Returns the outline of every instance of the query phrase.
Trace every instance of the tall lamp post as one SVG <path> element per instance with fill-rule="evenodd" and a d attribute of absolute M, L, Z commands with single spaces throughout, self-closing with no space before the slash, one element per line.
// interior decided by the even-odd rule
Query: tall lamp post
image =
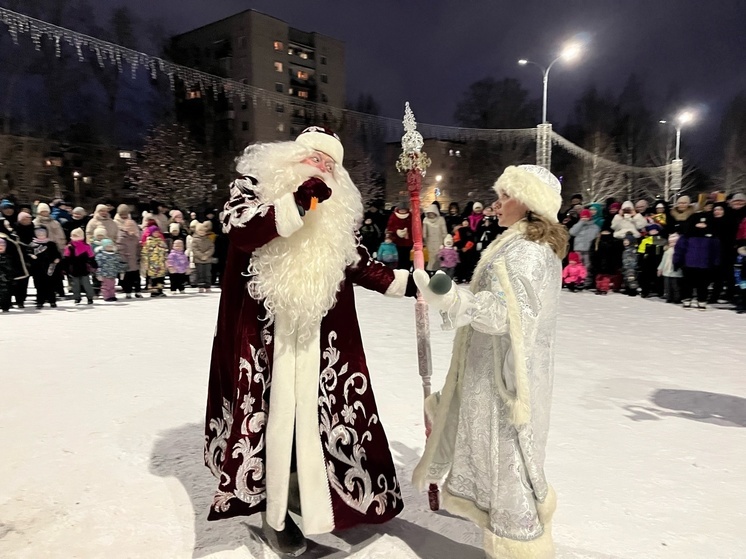
<path fill-rule="evenodd" d="M 80 205 L 80 182 L 81 174 L 78 170 L 73 172 L 74 184 L 74 193 L 75 201 L 76 205 Z"/>
<path fill-rule="evenodd" d="M 537 149 L 536 164 L 550 170 L 551 166 L 551 125 L 547 120 L 548 86 L 548 82 L 550 70 L 558 61 L 563 60 L 568 62 L 577 58 L 582 53 L 582 44 L 574 42 L 565 46 L 558 57 L 551 61 L 549 65 L 545 67 L 542 65 L 526 59 L 519 59 L 518 64 L 522 66 L 531 64 L 536 66 L 541 70 L 543 77 L 543 92 L 542 115 L 542 122 L 537 127 Z"/>
<path fill-rule="evenodd" d="M 695 120 L 696 116 L 695 112 L 691 110 L 684 110 L 677 115 L 671 124 L 675 127 L 675 155 L 671 165 L 671 180 L 670 187 L 674 194 L 674 196 L 678 196 L 682 186 L 683 166 L 683 162 L 680 157 L 681 135 L 681 131 L 683 127 L 691 123 Z M 663 124 L 669 124 L 665 119 L 658 121 Z M 668 199 L 668 194 L 666 191 L 665 195 Z"/>

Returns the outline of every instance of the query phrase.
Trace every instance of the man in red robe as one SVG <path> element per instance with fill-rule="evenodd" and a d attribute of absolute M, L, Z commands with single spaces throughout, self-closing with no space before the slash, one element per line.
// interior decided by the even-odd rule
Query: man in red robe
<path fill-rule="evenodd" d="M 355 235 L 364 214 L 360 195 L 343 166 L 343 147 L 338 137 L 323 127 L 310 127 L 294 141 L 249 146 L 237 161 L 238 178 L 231 186 L 231 197 L 221 217 L 230 243 L 212 354 L 206 418 L 205 462 L 220 482 L 208 518 L 212 520 L 261 512 L 268 543 L 278 552 L 296 556 L 305 550 L 305 539 L 288 514 L 288 501 L 299 499 L 304 534 L 321 534 L 363 523 L 382 523 L 396 516 L 404 507 L 387 439 L 377 411 L 356 314 L 353 283 L 390 296 L 415 295 L 408 271 L 391 269 L 372 260 Z"/>

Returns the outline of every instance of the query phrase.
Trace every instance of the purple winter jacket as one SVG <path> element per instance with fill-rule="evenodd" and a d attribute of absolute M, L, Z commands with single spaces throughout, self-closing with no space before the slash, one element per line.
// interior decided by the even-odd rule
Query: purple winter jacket
<path fill-rule="evenodd" d="M 459 263 L 459 256 L 458 252 L 455 248 L 451 247 L 444 247 L 439 250 L 438 255 L 439 260 L 442 268 L 455 268 Z"/>
<path fill-rule="evenodd" d="M 674 258 L 674 268 L 687 268 L 710 269 L 717 267 L 720 263 L 720 242 L 718 238 L 713 236 L 681 236 L 675 247 Z"/>

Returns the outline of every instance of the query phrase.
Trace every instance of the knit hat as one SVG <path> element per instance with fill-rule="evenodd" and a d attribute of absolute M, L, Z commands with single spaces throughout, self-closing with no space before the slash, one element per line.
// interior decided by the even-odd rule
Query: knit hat
<path fill-rule="evenodd" d="M 686 203 L 687 205 L 691 204 L 691 198 L 688 196 L 685 195 L 680 197 L 677 200 L 677 204 L 680 203 Z"/>
<path fill-rule="evenodd" d="M 182 218 L 183 220 L 183 215 L 181 211 L 176 209 L 173 209 L 169 212 L 169 216 L 174 219 L 178 218 Z"/>
<path fill-rule="evenodd" d="M 99 226 L 94 229 L 94 237 L 98 236 L 99 235 L 103 235 L 106 239 L 108 234 L 106 229 L 103 227 Z"/>
<path fill-rule="evenodd" d="M 115 249 L 116 247 L 116 246 L 112 240 L 107 238 L 102 241 L 101 246 L 104 249 L 108 248 L 110 246 L 114 246 Z"/>
<path fill-rule="evenodd" d="M 95 209 L 95 214 L 99 214 L 99 212 L 104 211 L 106 211 L 108 214 L 108 208 L 106 205 L 102 204 L 98 204 Z"/>
<path fill-rule="evenodd" d="M 449 234 L 445 236 L 444 241 L 444 246 L 447 247 L 453 247 L 454 242 L 453 239 L 452 235 Z"/>
<path fill-rule="evenodd" d="M 483 210 L 484 207 L 482 203 L 477 201 L 473 204 L 472 209 L 475 210 L 480 209 L 478 210 Z"/>
<path fill-rule="evenodd" d="M 635 209 L 634 205 L 631 201 L 627 200 L 621 205 L 621 210 L 630 209 L 634 210 Z"/>
<path fill-rule="evenodd" d="M 14 208 L 15 206 L 13 202 L 7 199 L 2 199 L 2 201 L 0 201 L 0 210 L 3 209 L 7 209 Z"/>
<path fill-rule="evenodd" d="M 620 210 L 622 206 L 619 202 L 613 202 L 609 207 L 610 210 Z"/>
<path fill-rule="evenodd" d="M 48 204 L 44 203 L 40 203 L 37 207 L 37 214 L 39 214 L 43 212 L 51 212 L 50 206 Z"/>
<path fill-rule="evenodd" d="M 126 204 L 120 204 L 117 208 L 116 212 L 120 217 L 125 218 L 129 216 L 130 214 L 130 207 Z"/>
<path fill-rule="evenodd" d="M 32 218 L 31 214 L 30 214 L 26 212 L 20 212 L 17 217 L 17 218 L 20 222 L 21 219 L 27 218 L 31 219 Z"/>
<path fill-rule="evenodd" d="M 586 218 L 584 219 L 589 219 L 593 216 L 592 215 L 589 209 L 583 209 L 580 213 L 580 217 L 581 219 Z"/>
<path fill-rule="evenodd" d="M 508 166 L 493 186 L 498 195 L 502 192 L 518 200 L 527 206 L 530 211 L 549 220 L 554 223 L 558 222 L 557 215 L 562 204 L 561 187 L 559 180 L 546 169 L 535 165 Z"/>
<path fill-rule="evenodd" d="M 75 216 L 77 215 L 85 217 L 87 214 L 84 208 L 82 207 L 75 207 L 72 212 L 72 215 Z"/>
<path fill-rule="evenodd" d="M 48 235 L 48 230 L 46 226 L 42 225 L 36 225 L 34 229 L 35 234 L 40 231 L 43 231 L 45 235 Z"/>
<path fill-rule="evenodd" d="M 333 132 L 327 128 L 319 126 L 310 126 L 301 132 L 295 141 L 300 144 L 311 149 L 320 151 L 330 156 L 337 164 L 342 165 L 344 154 L 344 150 L 340 138 Z"/>
<path fill-rule="evenodd" d="M 174 241 L 173 246 L 174 249 L 178 247 L 184 247 L 184 242 L 180 239 Z"/>
<path fill-rule="evenodd" d="M 70 236 L 72 240 L 82 240 L 85 238 L 85 234 L 82 228 L 75 228 L 70 234 Z"/>
<path fill-rule="evenodd" d="M 200 223 L 198 220 L 195 219 L 191 221 L 189 226 L 190 228 L 190 230 L 196 230 L 197 226 L 201 224 Z"/>
<path fill-rule="evenodd" d="M 740 193 L 736 193 L 731 199 L 731 201 L 746 201 L 746 194 Z"/>
<path fill-rule="evenodd" d="M 571 262 L 580 262 L 580 257 L 578 253 L 576 252 L 570 252 L 568 255 L 568 261 Z"/>
<path fill-rule="evenodd" d="M 649 234 L 651 234 L 653 230 L 657 231 L 660 233 L 662 231 L 662 227 L 657 223 L 651 223 L 646 226 L 645 229 Z"/>
<path fill-rule="evenodd" d="M 174 235 L 178 234 L 180 230 L 180 227 L 178 223 L 173 223 L 169 225 L 169 232 Z"/>

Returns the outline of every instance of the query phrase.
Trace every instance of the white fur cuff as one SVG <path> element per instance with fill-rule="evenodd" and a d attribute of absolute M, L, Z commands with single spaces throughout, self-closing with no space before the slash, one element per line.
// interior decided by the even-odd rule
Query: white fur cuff
<path fill-rule="evenodd" d="M 289 237 L 303 226 L 304 223 L 298 211 L 293 193 L 288 193 L 274 201 L 276 227 L 278 234 L 282 237 Z"/>
<path fill-rule="evenodd" d="M 393 270 L 395 275 L 394 281 L 389 286 L 384 296 L 399 298 L 403 297 L 405 294 L 410 274 L 408 270 L 398 269 L 397 270 Z"/>

